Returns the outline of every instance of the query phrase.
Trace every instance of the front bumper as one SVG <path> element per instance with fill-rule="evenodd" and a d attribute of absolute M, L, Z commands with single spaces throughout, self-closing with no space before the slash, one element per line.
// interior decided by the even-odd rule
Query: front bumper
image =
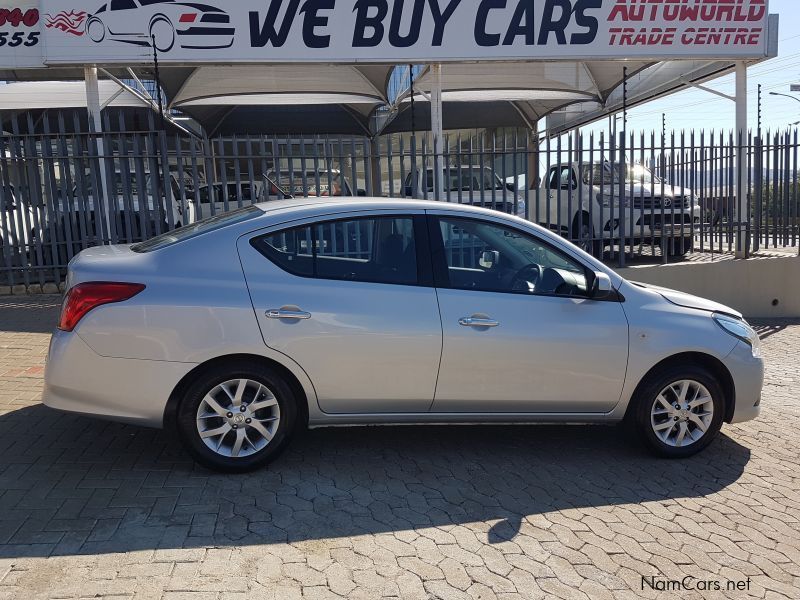
<path fill-rule="evenodd" d="M 623 231 L 626 240 L 634 239 L 641 240 L 651 238 L 671 238 L 692 237 L 700 232 L 700 218 L 698 214 L 693 215 L 687 212 L 683 213 L 678 212 L 674 213 L 666 212 L 663 215 L 659 212 L 652 213 L 648 212 L 634 211 L 633 216 L 627 211 L 624 216 L 617 214 L 612 219 L 608 214 L 604 227 L 604 235 L 610 234 L 617 240 L 623 238 Z"/>
<path fill-rule="evenodd" d="M 94 352 L 76 332 L 56 331 L 52 337 L 45 373 L 43 401 L 46 406 L 63 411 L 88 415 L 110 420 L 157 428 L 162 427 L 164 414 L 168 399 L 177 384 L 195 365 L 187 363 L 113 358 L 103 357 Z"/>
<path fill-rule="evenodd" d="M 761 408 L 761 398 L 764 381 L 764 360 L 753 356 L 750 346 L 740 341 L 724 362 L 734 380 L 735 398 L 735 405 L 732 417 L 730 421 L 732 424 L 744 422 L 755 419 L 759 416 Z"/>

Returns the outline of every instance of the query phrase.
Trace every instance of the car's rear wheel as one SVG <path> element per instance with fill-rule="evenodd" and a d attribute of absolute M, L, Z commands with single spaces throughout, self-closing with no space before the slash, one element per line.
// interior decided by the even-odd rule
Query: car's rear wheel
<path fill-rule="evenodd" d="M 725 397 L 721 386 L 712 373 L 700 366 L 686 364 L 667 368 L 654 373 L 641 385 L 634 399 L 633 425 L 648 448 L 658 456 L 669 458 L 683 458 L 691 456 L 706 448 L 718 434 L 722 425 L 725 406 Z"/>
<path fill-rule="evenodd" d="M 294 427 L 297 411 L 296 400 L 289 386 L 278 373 L 256 362 L 240 364 L 223 364 L 210 369 L 201 375 L 189 386 L 178 409 L 177 424 L 182 441 L 195 460 L 210 469 L 227 472 L 245 472 L 264 466 L 278 456 L 288 442 Z"/>

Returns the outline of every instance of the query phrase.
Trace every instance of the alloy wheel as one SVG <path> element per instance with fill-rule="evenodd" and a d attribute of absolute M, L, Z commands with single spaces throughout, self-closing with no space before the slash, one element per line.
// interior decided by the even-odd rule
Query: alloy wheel
<path fill-rule="evenodd" d="M 196 418 L 197 433 L 207 447 L 220 456 L 235 458 L 250 456 L 264 449 L 273 439 L 280 423 L 280 408 L 274 393 L 267 387 L 259 382 L 248 379 L 236 379 L 219 384 L 206 394 L 198 406 Z"/>
<path fill-rule="evenodd" d="M 690 446 L 700 440 L 710 428 L 714 417 L 714 402 L 711 394 L 705 386 L 696 381 L 687 379 L 674 382 L 665 387 L 656 397 L 651 407 L 651 425 L 657 438 L 668 446 L 677 448 Z"/>

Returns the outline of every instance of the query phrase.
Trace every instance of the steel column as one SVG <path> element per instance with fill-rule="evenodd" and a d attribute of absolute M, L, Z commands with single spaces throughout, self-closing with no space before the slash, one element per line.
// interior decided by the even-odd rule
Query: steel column
<path fill-rule="evenodd" d="M 746 258 L 748 241 L 747 237 L 750 226 L 750 215 L 747 209 L 748 202 L 747 143 L 748 135 L 747 112 L 748 108 L 747 93 L 747 64 L 741 61 L 736 63 L 736 124 L 735 131 L 737 151 L 736 171 L 737 175 L 735 200 L 734 205 L 734 219 L 737 229 L 735 254 L 737 258 Z"/>
<path fill-rule="evenodd" d="M 94 190 L 95 211 L 102 208 L 102 216 L 105 226 L 105 232 L 100 232 L 99 236 L 101 243 L 111 243 L 111 219 L 110 215 L 111 207 L 105 157 L 104 141 L 102 135 L 103 131 L 102 118 L 102 107 L 100 102 L 98 72 L 97 67 L 86 67 L 84 71 L 88 117 L 90 124 L 90 130 L 97 135 L 97 148 L 100 165 L 100 176 L 102 190 Z"/>
<path fill-rule="evenodd" d="M 442 101 L 442 65 L 438 63 L 431 65 L 431 72 L 432 78 L 430 103 L 431 107 L 431 128 L 433 139 L 435 198 L 437 200 L 444 200 L 443 188 L 444 170 L 447 166 L 443 164 L 443 124 Z"/>

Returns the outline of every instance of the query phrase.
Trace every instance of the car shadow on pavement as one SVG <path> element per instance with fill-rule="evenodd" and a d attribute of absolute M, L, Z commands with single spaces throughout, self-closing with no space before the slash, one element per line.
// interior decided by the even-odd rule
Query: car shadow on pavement
<path fill-rule="evenodd" d="M 216 474 L 194 464 L 169 433 L 65 415 L 37 405 L 0 415 L 0 557 L 89 554 L 143 550 L 281 543 L 437 527 L 444 538 L 454 526 L 467 525 L 492 544 L 511 539 L 535 526 L 537 516 L 569 508 L 610 507 L 648 502 L 665 503 L 706 496 L 724 489 L 742 476 L 751 451 L 724 435 L 702 454 L 684 461 L 657 460 L 626 439 L 620 427 L 519 426 L 379 427 L 313 430 L 298 436 L 275 463 L 259 471 L 239 476 Z"/>

